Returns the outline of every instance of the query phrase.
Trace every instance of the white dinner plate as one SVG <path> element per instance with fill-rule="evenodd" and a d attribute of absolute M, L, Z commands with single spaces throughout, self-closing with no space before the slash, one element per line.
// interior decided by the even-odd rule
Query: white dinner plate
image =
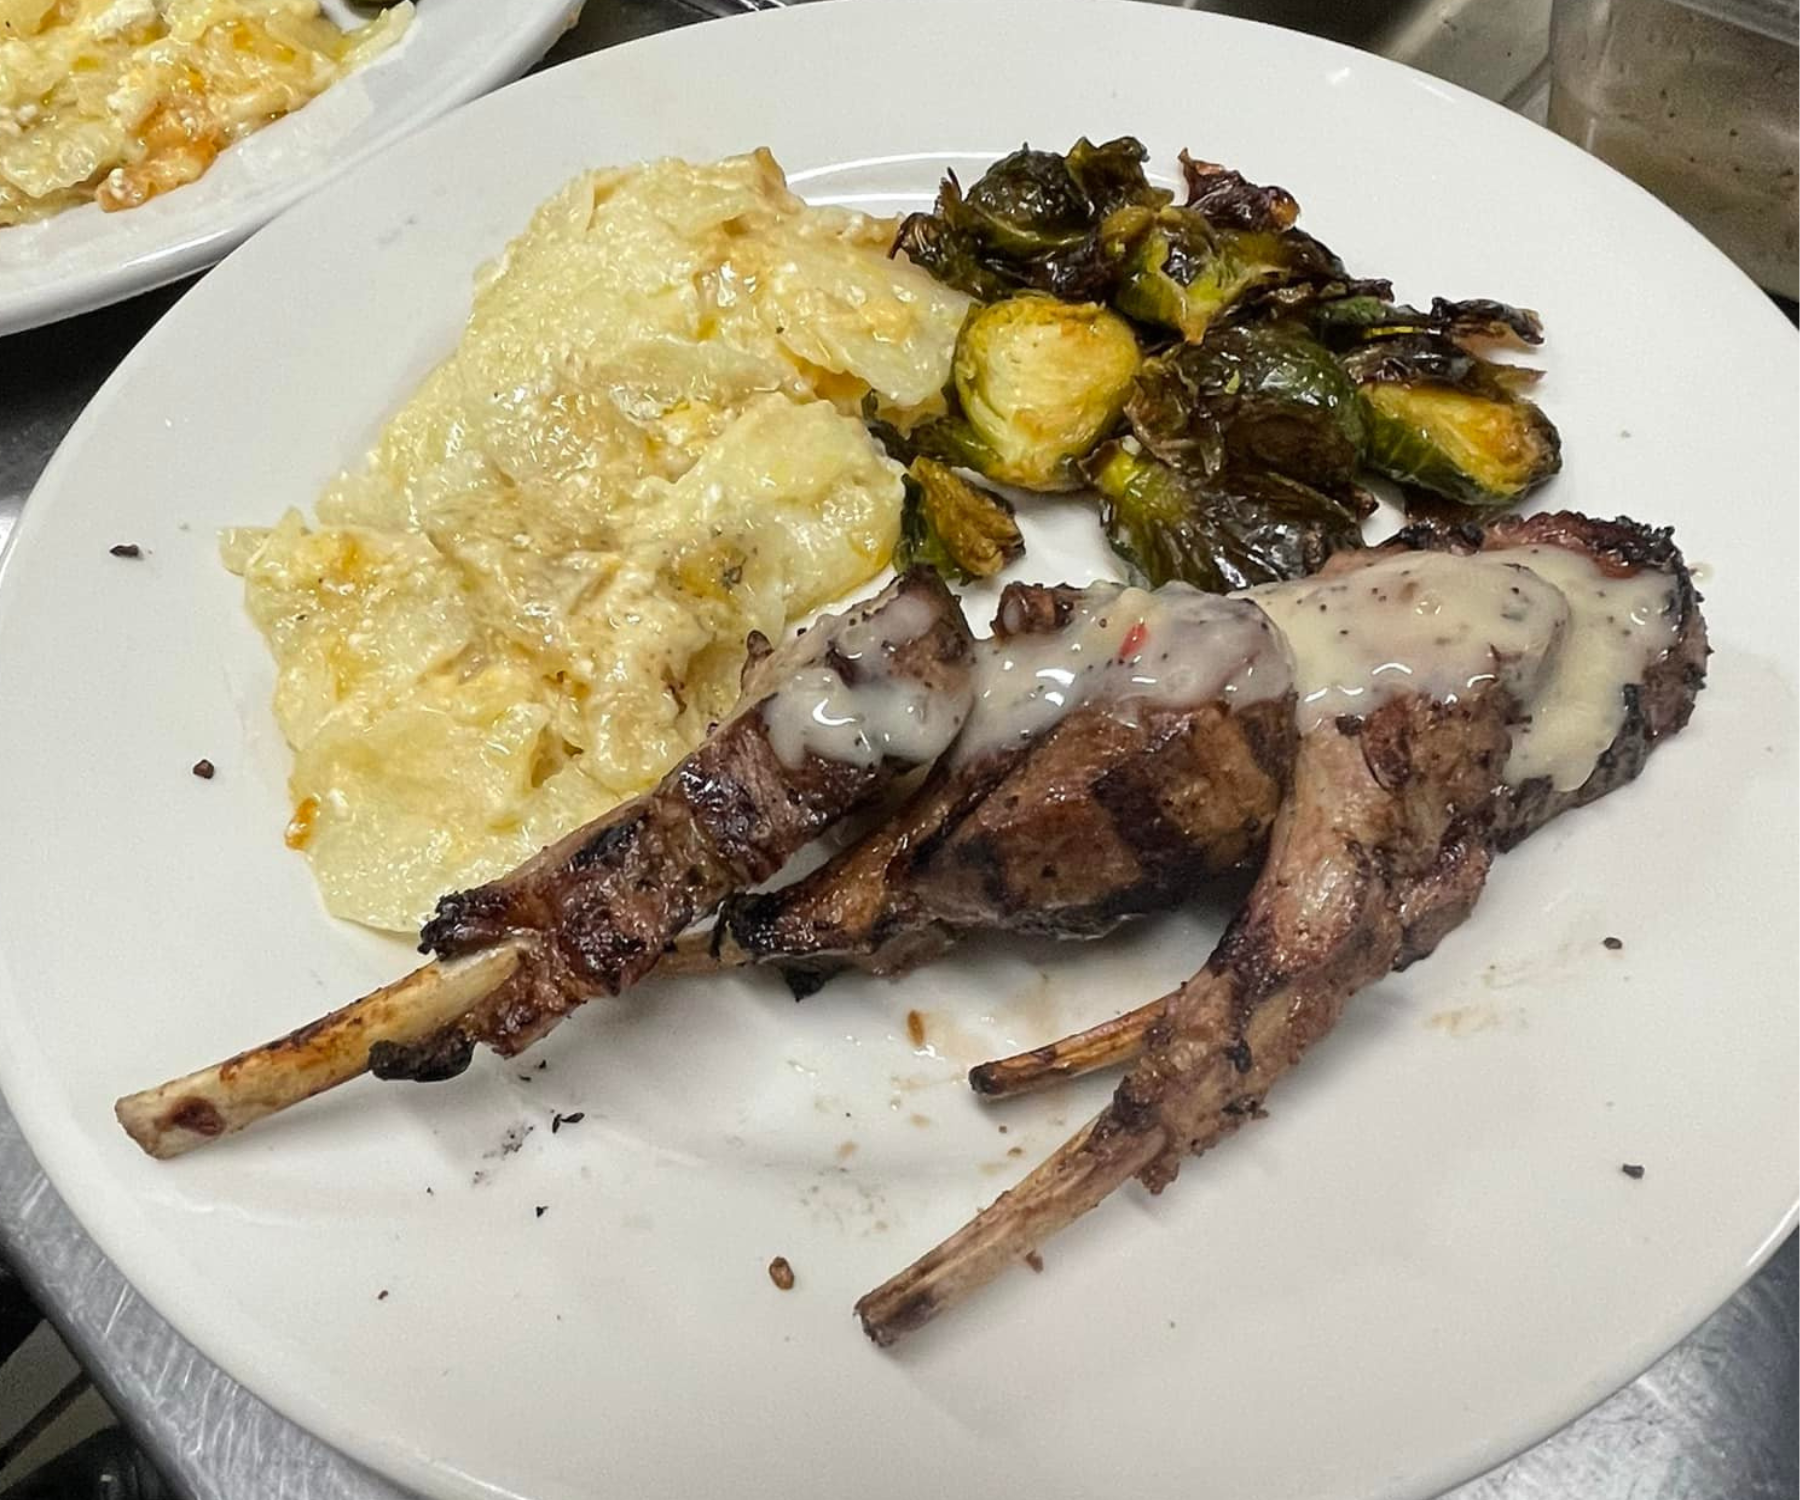
<path fill-rule="evenodd" d="M 46 1171 L 103 1248 L 178 1330 L 281 1411 L 399 1481 L 435 1496 L 915 1498 L 975 1487 L 989 1495 L 1364 1499 L 1432 1494 L 1544 1435 L 1631 1377 L 1734 1291 L 1795 1222 L 1795 337 L 1753 286 L 1670 212 L 1572 147 L 1497 107 L 1378 59 L 1283 31 L 1150 6 L 1050 0 L 863 0 L 701 25 L 556 68 L 409 137 L 278 221 L 189 294 L 120 367 L 44 474 L 0 583 L 0 1081 Z M 409 948 L 326 918 L 301 860 L 284 849 L 286 752 L 270 716 L 271 667 L 215 552 L 215 529 L 307 505 L 457 337 L 475 271 L 564 179 L 590 165 L 771 146 L 807 194 L 888 208 L 925 201 L 947 162 L 970 174 L 1021 140 L 1061 148 L 1080 135 L 1141 134 L 1165 174 L 1182 145 L 1296 192 L 1310 230 L 1407 297 L 1493 295 L 1538 307 L 1549 329 L 1542 399 L 1563 430 L 1568 465 L 1541 503 L 1671 525 L 1702 573 L 1716 653 L 1694 723 L 1632 785 L 1501 859 L 1479 911 L 1430 961 L 1373 988 L 1271 1099 L 1272 1117 L 1187 1169 L 1158 1200 L 1131 1186 L 1046 1247 L 1041 1276 L 1020 1269 L 889 1353 L 863 1340 L 851 1303 L 1015 1179 L 1105 1099 L 1105 1078 L 996 1109 L 970 1095 L 966 1066 L 1149 998 L 1199 964 L 1217 917 L 1201 911 L 1088 947 L 982 942 L 897 984 L 843 980 L 798 1006 L 770 976 L 659 984 L 585 1012 L 520 1065 L 489 1058 L 445 1086 L 358 1084 L 226 1143 L 166 1165 L 144 1158 L 112 1121 L 113 1098 L 274 1034 L 407 969 Z M 1022 575 L 1077 580 L 1112 569 L 1090 518 L 1065 504 L 1032 511 Z M 765 1274 L 776 1254 L 798 1274 L 785 1294 Z"/>
<path fill-rule="evenodd" d="M 227 149 L 201 178 L 137 208 L 109 214 L 91 203 L 34 224 L 0 229 L 0 335 L 54 321 L 155 288 L 214 262 L 282 210 L 404 134 L 524 72 L 578 16 L 583 0 L 423 0 L 400 42 L 301 108 Z M 323 11 L 342 26 L 364 25 L 374 12 L 355 9 L 345 0 L 320 0 Z"/>

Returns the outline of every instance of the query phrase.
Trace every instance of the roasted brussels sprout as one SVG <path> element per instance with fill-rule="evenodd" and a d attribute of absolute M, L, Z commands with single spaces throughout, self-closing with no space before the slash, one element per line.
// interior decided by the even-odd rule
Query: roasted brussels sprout
<path fill-rule="evenodd" d="M 952 369 L 958 412 L 913 434 L 919 452 L 966 465 L 994 479 L 1036 490 L 1068 489 L 1080 482 L 1073 464 L 1113 430 L 1130 393 L 1142 358 L 1131 326 L 1104 307 L 1027 294 L 971 311 L 958 337 Z"/>
<path fill-rule="evenodd" d="M 933 212 L 911 214 L 902 222 L 893 246 L 940 280 L 987 302 L 1024 288 L 1072 300 L 1103 300 L 1116 279 L 1118 244 L 1104 238 L 1100 229 L 1107 216 L 1129 205 L 1153 209 L 1169 202 L 1171 194 L 1149 186 L 1141 167 L 1148 154 L 1139 142 L 1127 137 L 1097 147 L 1083 138 L 1066 156 L 1025 148 L 996 162 L 965 195 L 953 173 L 942 183 Z"/>
<path fill-rule="evenodd" d="M 1312 288 L 1328 287 L 1337 292 L 1350 285 L 1340 262 L 1324 245 L 1298 230 L 1241 229 L 1217 227 L 1194 209 L 1170 208 L 1152 213 L 1131 209 L 1109 220 L 1108 233 L 1120 241 L 1121 274 L 1113 304 L 1129 317 L 1177 330 L 1185 341 L 1198 343 L 1221 316 L 1258 293 L 1286 286 L 1307 288 L 1307 301 L 1318 295 Z"/>
<path fill-rule="evenodd" d="M 1560 469 L 1560 438 L 1554 425 L 1523 393 L 1537 378 L 1536 371 L 1486 361 L 1438 333 L 1409 333 L 1364 344 L 1343 359 L 1346 370 L 1357 385 L 1367 421 L 1366 463 L 1374 470 L 1401 483 L 1467 505 L 1485 508 L 1509 506 Z"/>
<path fill-rule="evenodd" d="M 921 456 L 909 466 L 899 542 L 892 560 L 897 571 L 923 562 L 957 583 L 990 576 L 1024 553 L 1024 543 L 1011 506 L 1003 497 L 970 484 L 944 465 Z"/>
<path fill-rule="evenodd" d="M 1223 592 L 1315 572 L 1333 552 L 1362 545 L 1360 523 L 1351 506 L 1302 482 L 1268 471 L 1229 468 L 1206 480 L 1161 464 L 1127 440 L 1106 445 L 1086 467 L 1102 499 L 1102 525 L 1111 546 L 1148 587 L 1179 579 L 1209 592 Z"/>
<path fill-rule="evenodd" d="M 1152 456 L 1182 471 L 1209 477 L 1231 466 L 1266 468 L 1313 485 L 1342 485 L 1353 480 L 1365 438 L 1363 413 L 1356 386 L 1329 350 L 1297 329 L 1262 325 L 1218 329 L 1201 344 L 1181 346 L 1145 363 L 1125 412 L 1136 438 Z"/>

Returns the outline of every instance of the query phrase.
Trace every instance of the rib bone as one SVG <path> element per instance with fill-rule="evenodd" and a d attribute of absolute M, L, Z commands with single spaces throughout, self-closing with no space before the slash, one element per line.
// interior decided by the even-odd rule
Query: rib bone
<path fill-rule="evenodd" d="M 378 1042 L 410 1045 L 466 1013 L 516 972 L 523 954 L 517 944 L 505 943 L 459 960 L 427 963 L 411 974 L 278 1039 L 187 1076 L 120 1099 L 114 1109 L 120 1124 L 148 1154 L 162 1159 L 177 1156 L 365 1073 L 371 1047 Z"/>

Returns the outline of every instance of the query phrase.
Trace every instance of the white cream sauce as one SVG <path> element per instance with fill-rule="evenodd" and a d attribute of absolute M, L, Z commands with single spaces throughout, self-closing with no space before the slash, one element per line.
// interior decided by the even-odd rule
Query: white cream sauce
<path fill-rule="evenodd" d="M 1647 667 L 1674 645 L 1678 629 L 1675 584 L 1668 575 L 1648 569 L 1628 577 L 1609 577 L 1588 558 L 1563 547 L 1544 546 L 1511 550 L 1534 573 L 1561 590 L 1571 609 L 1573 627 L 1549 680 L 1530 709 L 1530 720 L 1515 728 L 1506 779 L 1515 786 L 1536 777 L 1549 777 L 1557 790 L 1571 790 L 1586 781 L 1598 759 L 1620 732 L 1625 714 L 1624 686 L 1642 680 Z"/>
<path fill-rule="evenodd" d="M 929 601 L 901 593 L 838 623 L 820 620 L 808 633 L 815 641 L 813 652 L 778 685 L 760 707 L 771 744 L 784 766 L 799 767 L 808 755 L 865 769 L 888 759 L 907 764 L 922 764 L 938 758 L 960 731 L 969 713 L 972 690 L 966 682 L 958 690 L 933 689 L 915 677 L 891 670 L 896 651 L 930 631 L 939 616 Z M 851 682 L 824 656 L 828 650 L 851 664 Z"/>
<path fill-rule="evenodd" d="M 1241 705 L 1278 697 L 1290 689 L 1293 674 L 1284 641 L 1262 611 L 1245 603 L 1202 593 L 1179 583 L 1154 591 L 1097 583 L 1086 589 L 1062 629 L 977 641 L 974 706 L 953 754 L 963 761 L 1040 736 L 1077 707 L 1093 704 L 1130 723 L 1144 707 L 1185 707 L 1221 700 Z"/>
<path fill-rule="evenodd" d="M 1561 791 L 1581 786 L 1623 725 L 1624 691 L 1673 641 L 1676 627 L 1672 579 L 1652 571 L 1625 578 L 1608 577 L 1588 556 L 1548 545 L 1458 556 L 1438 553 L 1402 553 L 1338 577 L 1262 586 L 1242 595 L 1264 608 L 1286 636 L 1296 660 L 1301 732 L 1337 715 L 1363 715 L 1401 692 L 1425 693 L 1446 703 L 1495 681 L 1510 690 L 1524 717 L 1515 727 L 1506 776 L 1510 785 L 1545 776 Z"/>

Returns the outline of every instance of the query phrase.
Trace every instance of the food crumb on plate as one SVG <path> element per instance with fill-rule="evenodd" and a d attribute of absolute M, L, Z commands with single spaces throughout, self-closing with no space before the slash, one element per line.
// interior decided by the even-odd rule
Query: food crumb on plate
<path fill-rule="evenodd" d="M 911 1044 L 915 1047 L 925 1046 L 927 1036 L 923 1014 L 914 1008 L 908 1011 L 906 1018 L 907 1033 Z"/>
<path fill-rule="evenodd" d="M 1634 1180 L 1643 1179 L 1646 1168 L 1640 1164 L 1625 1163 L 1621 1164 L 1620 1171 L 1628 1177 Z"/>
<path fill-rule="evenodd" d="M 548 1205 L 536 1205 L 534 1208 L 534 1217 L 541 1219 L 547 1211 Z"/>
<path fill-rule="evenodd" d="M 1035 1250 L 1026 1252 L 1023 1258 L 1027 1264 L 1034 1273 L 1042 1273 L 1044 1269 L 1044 1262 L 1042 1256 Z"/>
<path fill-rule="evenodd" d="M 378 1292 L 376 1300 L 380 1301 L 385 1300 L 389 1297 L 389 1290 L 384 1288 Z"/>
<path fill-rule="evenodd" d="M 192 765 L 191 771 L 194 776 L 203 780 L 212 780 L 216 772 L 215 766 L 209 759 L 201 758 Z"/>
<path fill-rule="evenodd" d="M 796 1280 L 794 1272 L 788 1260 L 783 1256 L 778 1255 L 770 1261 L 767 1270 L 770 1279 L 777 1288 L 784 1291 L 792 1290 Z"/>
<path fill-rule="evenodd" d="M 143 555 L 141 547 L 135 543 L 122 543 L 113 545 L 109 549 L 110 555 L 118 558 L 137 559 Z"/>
<path fill-rule="evenodd" d="M 1610 951 L 1621 951 L 1624 946 L 1622 939 L 1615 936 L 1608 936 L 1602 939 L 1602 946 Z"/>

